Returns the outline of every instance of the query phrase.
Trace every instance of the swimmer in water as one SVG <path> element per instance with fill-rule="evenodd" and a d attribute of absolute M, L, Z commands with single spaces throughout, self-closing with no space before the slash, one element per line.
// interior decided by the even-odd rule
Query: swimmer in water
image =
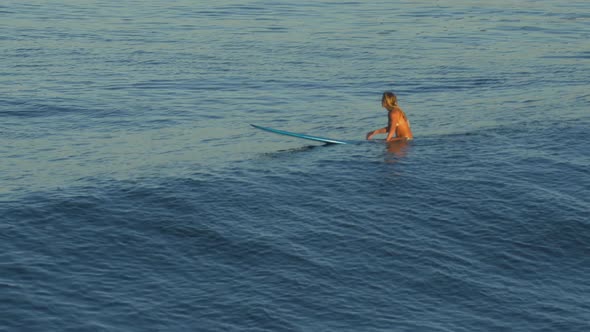
<path fill-rule="evenodd" d="M 396 95 L 393 93 L 388 91 L 383 93 L 382 100 L 382 107 L 388 110 L 388 123 L 387 127 L 380 128 L 370 132 L 366 136 L 367 140 L 371 139 L 374 135 L 387 133 L 386 142 L 403 141 L 411 140 L 413 136 L 410 126 L 410 123 L 405 113 L 398 105 Z"/>

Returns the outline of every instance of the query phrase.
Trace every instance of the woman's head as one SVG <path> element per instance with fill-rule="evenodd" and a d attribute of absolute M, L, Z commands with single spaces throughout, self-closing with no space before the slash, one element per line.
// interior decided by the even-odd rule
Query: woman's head
<path fill-rule="evenodd" d="M 397 99 L 396 95 L 392 92 L 387 91 L 383 93 L 382 100 L 382 106 L 388 110 L 393 110 L 394 107 L 397 106 Z"/>

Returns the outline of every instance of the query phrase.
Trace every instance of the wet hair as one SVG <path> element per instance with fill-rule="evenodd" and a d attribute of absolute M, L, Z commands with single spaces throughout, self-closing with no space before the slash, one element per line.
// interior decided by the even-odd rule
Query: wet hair
<path fill-rule="evenodd" d="M 392 111 L 395 106 L 399 106 L 397 104 L 397 97 L 393 92 L 387 91 L 383 93 L 382 100 L 382 105 L 387 109 Z"/>
<path fill-rule="evenodd" d="M 395 108 L 393 107 L 398 107 L 398 111 L 400 111 L 405 121 L 409 124 L 409 122 L 404 111 L 400 109 L 397 103 L 397 97 L 393 92 L 387 91 L 383 93 L 382 98 L 382 104 L 387 110 L 391 111 Z"/>

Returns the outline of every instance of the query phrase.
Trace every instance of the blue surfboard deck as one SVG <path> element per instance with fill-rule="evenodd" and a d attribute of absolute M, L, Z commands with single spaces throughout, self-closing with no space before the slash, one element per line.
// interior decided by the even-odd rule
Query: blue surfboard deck
<path fill-rule="evenodd" d="M 291 136 L 294 137 L 304 139 L 321 142 L 329 144 L 350 144 L 351 142 L 315 136 L 304 134 L 291 132 L 272 128 L 250 124 L 255 128 L 281 135 Z"/>

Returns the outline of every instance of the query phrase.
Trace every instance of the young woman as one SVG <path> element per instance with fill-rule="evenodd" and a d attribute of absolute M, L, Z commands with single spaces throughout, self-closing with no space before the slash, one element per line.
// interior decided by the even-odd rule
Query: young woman
<path fill-rule="evenodd" d="M 410 123 L 402 109 L 397 105 L 397 98 L 395 94 L 391 92 L 384 92 L 382 98 L 382 107 L 388 110 L 388 126 L 367 133 L 366 138 L 371 139 L 374 135 L 379 134 L 387 133 L 386 142 L 396 141 L 406 141 L 412 139 L 413 135 L 410 127 Z"/>

